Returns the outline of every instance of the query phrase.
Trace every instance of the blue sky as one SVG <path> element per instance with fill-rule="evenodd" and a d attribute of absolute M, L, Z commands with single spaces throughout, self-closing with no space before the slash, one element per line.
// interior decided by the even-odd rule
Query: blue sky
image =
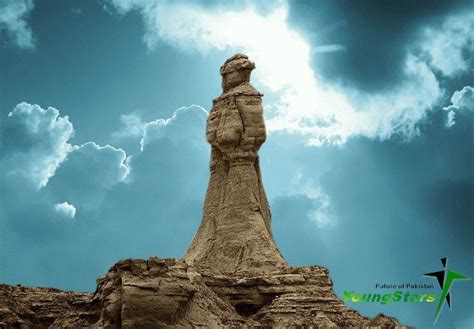
<path fill-rule="evenodd" d="M 374 293 L 376 283 L 428 283 L 422 274 L 440 269 L 440 257 L 448 257 L 451 269 L 473 276 L 474 124 L 474 19 L 472 1 L 367 1 L 213 2 L 161 2 L 152 0 L 66 1 L 0 0 L 0 282 L 93 291 L 96 278 L 121 258 L 181 257 L 199 225 L 208 177 L 209 148 L 204 137 L 205 120 L 213 99 L 221 93 L 218 67 L 235 52 L 246 52 L 257 64 L 252 83 L 264 93 L 265 114 L 269 136 L 261 151 L 263 178 L 272 209 L 274 238 L 291 265 L 319 264 L 329 268 L 338 296 L 348 289 Z M 438 321 L 439 328 L 465 328 L 474 325 L 471 306 L 474 301 L 473 281 L 457 283 L 452 289 L 454 309 L 442 313 Z M 434 309 L 431 304 L 351 305 L 367 316 L 382 312 L 396 316 L 405 324 L 430 328 Z"/>

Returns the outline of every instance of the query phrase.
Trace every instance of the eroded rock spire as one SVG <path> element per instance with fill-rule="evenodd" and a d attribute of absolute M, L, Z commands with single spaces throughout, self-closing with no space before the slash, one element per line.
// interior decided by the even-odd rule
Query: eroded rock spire
<path fill-rule="evenodd" d="M 228 274 L 255 274 L 275 271 L 288 266 L 275 245 L 271 232 L 271 214 L 262 183 L 258 157 L 258 151 L 266 138 L 265 126 L 263 117 L 262 96 L 250 83 L 250 75 L 255 66 L 246 55 L 236 54 L 227 60 L 221 67 L 223 93 L 213 101 L 213 106 L 207 121 L 206 137 L 212 148 L 210 166 L 211 174 L 204 207 L 204 214 L 200 227 L 184 257 L 186 262 L 210 271 Z"/>

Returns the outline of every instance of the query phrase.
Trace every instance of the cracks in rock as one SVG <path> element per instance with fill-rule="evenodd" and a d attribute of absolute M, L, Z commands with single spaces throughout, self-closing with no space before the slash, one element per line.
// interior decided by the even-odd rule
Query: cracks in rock
<path fill-rule="evenodd" d="M 233 95 L 231 98 L 231 99 L 233 103 L 232 105 L 236 107 L 241 120 L 243 129 L 241 134 L 239 143 L 239 145 L 242 140 L 242 137 L 245 135 L 246 129 L 245 123 L 241 108 L 239 107 L 237 101 L 237 97 L 240 95 Z"/>
<path fill-rule="evenodd" d="M 245 244 L 241 246 L 239 253 L 239 255 L 238 259 L 237 264 L 234 271 L 237 272 L 240 267 L 241 264 L 244 258 L 245 250 L 248 246 L 248 245 L 247 241 Z"/>

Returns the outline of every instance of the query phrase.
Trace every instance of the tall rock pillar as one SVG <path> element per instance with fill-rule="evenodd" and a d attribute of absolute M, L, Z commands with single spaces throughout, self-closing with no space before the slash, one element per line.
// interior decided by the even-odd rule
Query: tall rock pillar
<path fill-rule="evenodd" d="M 250 75 L 255 66 L 244 54 L 236 54 L 227 60 L 220 69 L 223 92 L 218 98 L 213 100 L 213 106 L 208 118 L 206 131 L 207 141 L 211 144 L 210 179 L 205 201 L 203 218 L 200 227 L 184 257 L 187 262 L 207 271 L 218 273 L 236 275 L 251 275 L 277 271 L 288 266 L 278 250 L 271 234 L 271 215 L 261 178 L 258 156 L 258 151 L 266 138 L 265 126 L 263 117 L 262 96 L 250 83 Z"/>

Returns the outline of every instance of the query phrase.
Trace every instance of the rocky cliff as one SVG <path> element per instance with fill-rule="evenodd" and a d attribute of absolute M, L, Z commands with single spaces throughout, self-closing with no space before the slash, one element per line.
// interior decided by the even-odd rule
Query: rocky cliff
<path fill-rule="evenodd" d="M 251 327 L 376 328 L 392 328 L 401 327 L 396 319 L 380 315 L 374 318 L 367 318 L 344 305 L 333 292 L 332 282 L 326 269 L 318 266 L 311 266 L 295 268 L 288 265 L 279 252 L 271 234 L 271 216 L 260 173 L 258 151 L 266 138 L 262 106 L 262 96 L 250 83 L 250 75 L 255 66 L 245 55 L 237 54 L 226 61 L 221 68 L 223 94 L 215 99 L 207 122 L 206 135 L 212 149 L 210 165 L 211 175 L 205 202 L 202 222 L 183 260 L 151 258 L 147 260 L 123 260 L 114 265 L 107 274 L 97 280 L 97 290 L 93 293 L 66 292 L 55 289 L 0 285 L 0 328 L 97 328 L 226 327 L 230 328 Z"/>

